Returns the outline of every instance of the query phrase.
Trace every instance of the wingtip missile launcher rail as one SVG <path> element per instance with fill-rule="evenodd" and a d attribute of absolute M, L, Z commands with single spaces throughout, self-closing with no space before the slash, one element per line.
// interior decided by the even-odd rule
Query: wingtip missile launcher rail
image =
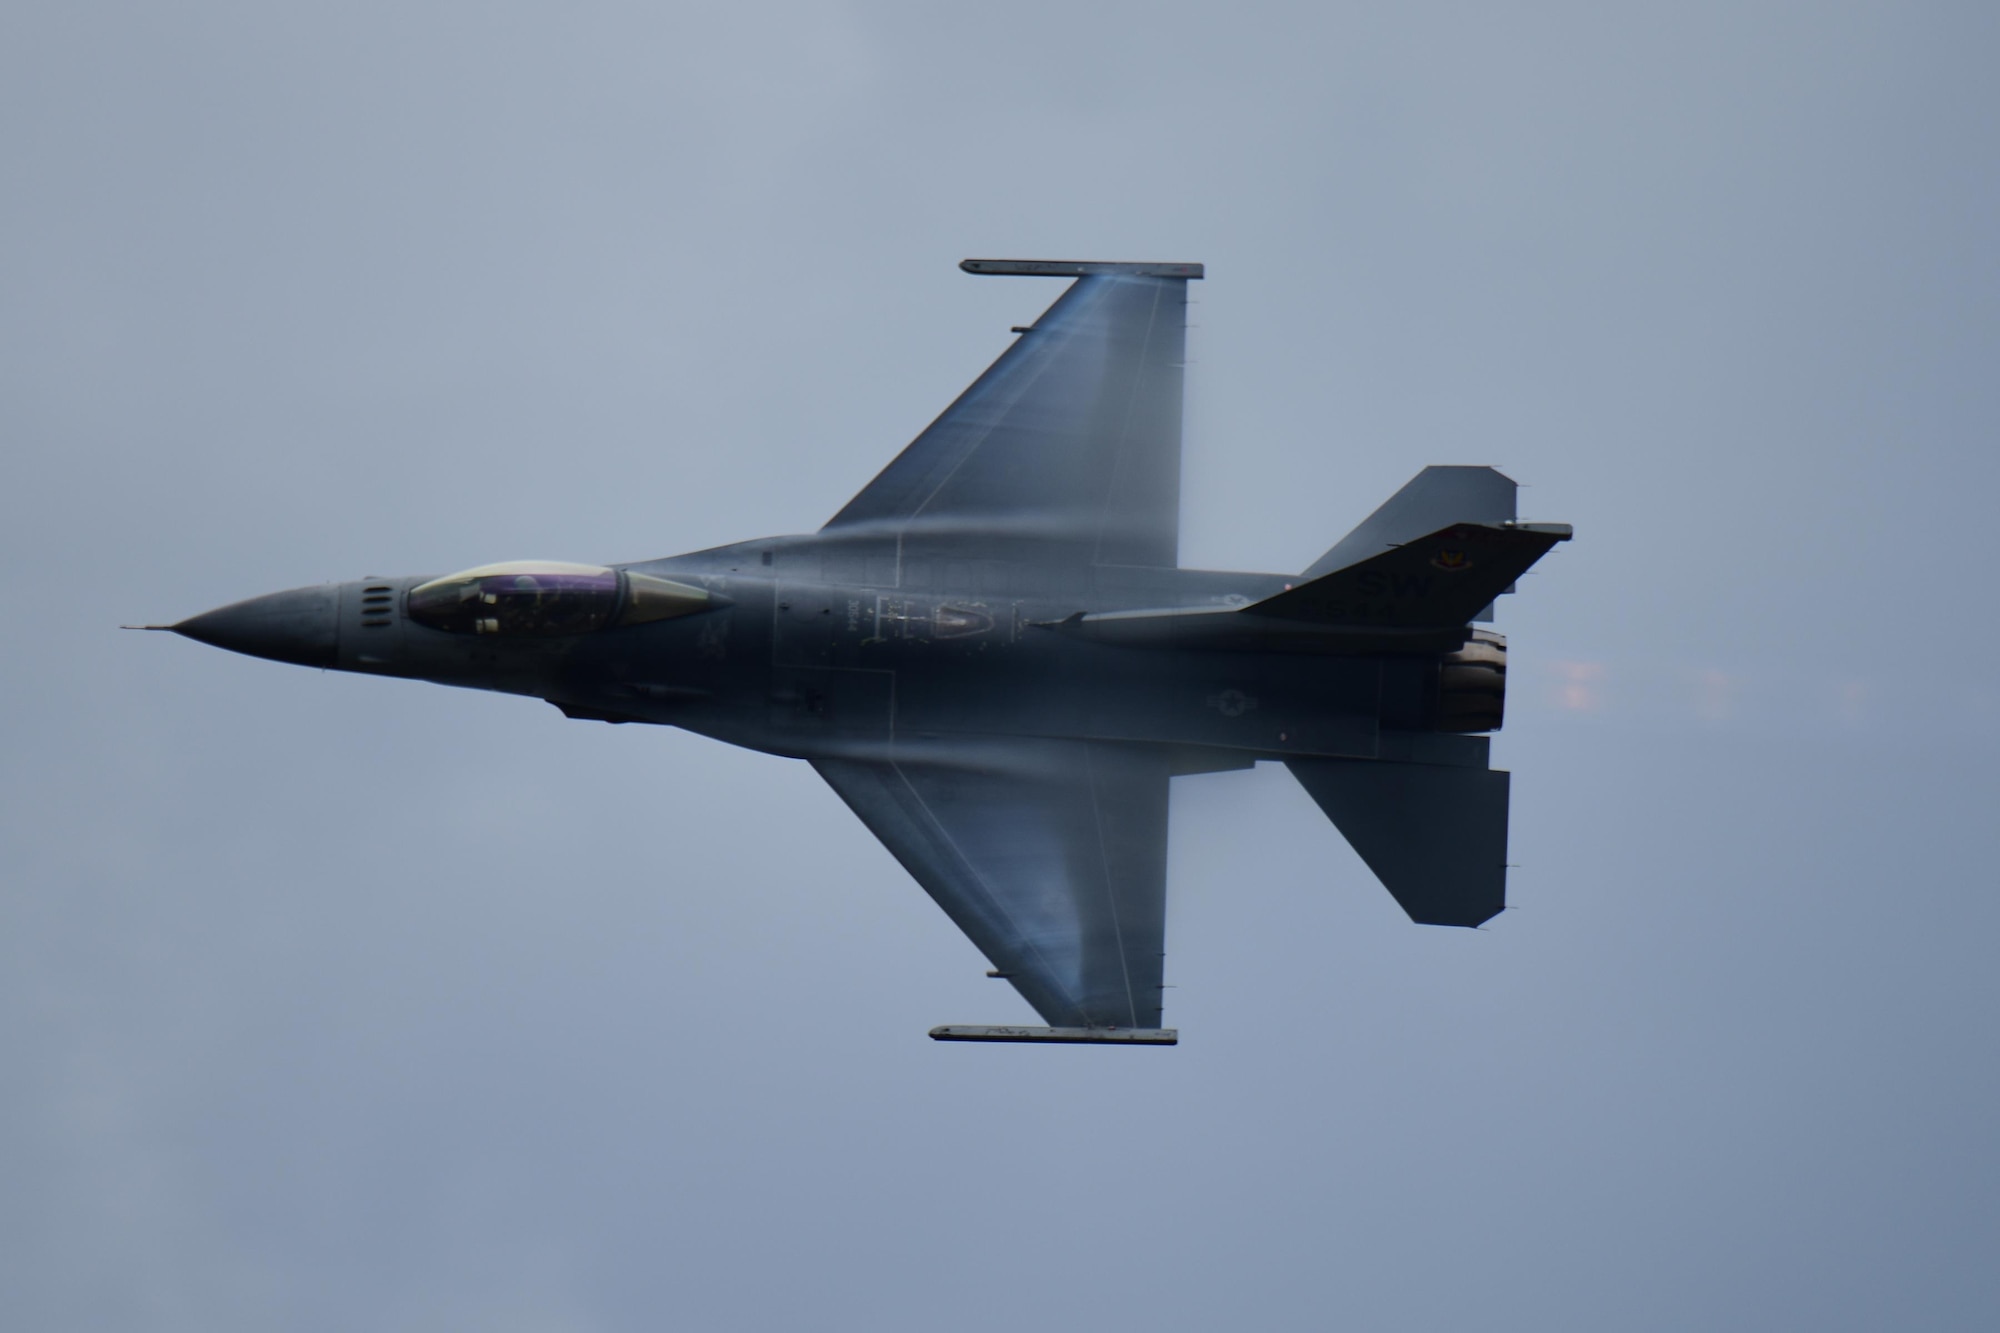
<path fill-rule="evenodd" d="M 930 1029 L 929 1036 L 937 1041 L 1063 1044 L 1110 1044 L 1174 1046 L 1178 1040 L 1178 1029 L 1004 1026 L 972 1025 L 943 1025 Z"/>
<path fill-rule="evenodd" d="M 1204 266 L 1199 263 L 1081 261 L 982 259 L 968 258 L 960 262 L 960 268 L 967 273 L 985 275 L 1079 277 L 1103 274 L 1143 277 L 1198 279 L 1204 278 Z"/>

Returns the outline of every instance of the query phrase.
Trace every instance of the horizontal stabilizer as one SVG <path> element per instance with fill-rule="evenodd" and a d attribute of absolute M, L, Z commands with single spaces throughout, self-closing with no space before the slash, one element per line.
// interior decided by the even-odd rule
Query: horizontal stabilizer
<path fill-rule="evenodd" d="M 943 1025 L 930 1030 L 929 1036 L 939 1041 L 1013 1042 L 1019 1043 L 1177 1045 L 1177 1029 L 1140 1028 L 1043 1027 L 956 1025 Z"/>
<path fill-rule="evenodd" d="M 1340 625 L 1401 629 L 1465 625 L 1558 542 L 1570 538 L 1569 527 L 1555 524 L 1494 526 L 1459 523 L 1242 608 L 1246 613 Z"/>
<path fill-rule="evenodd" d="M 1307 570 L 1302 577 L 1312 579 L 1359 562 L 1456 523 L 1502 526 L 1516 518 L 1516 482 L 1489 466 L 1429 466 L 1401 488 Z"/>
<path fill-rule="evenodd" d="M 1510 774 L 1505 771 L 1369 760 L 1287 760 L 1287 766 L 1410 917 L 1419 924 L 1477 926 L 1504 910 Z"/>

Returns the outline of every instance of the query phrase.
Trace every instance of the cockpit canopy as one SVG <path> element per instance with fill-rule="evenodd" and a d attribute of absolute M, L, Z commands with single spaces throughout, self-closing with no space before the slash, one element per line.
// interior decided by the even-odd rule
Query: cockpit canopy
<path fill-rule="evenodd" d="M 612 626 L 625 626 L 687 615 L 707 609 L 714 604 L 706 590 L 645 574 L 599 566 L 558 562 L 522 561 L 486 565 L 428 581 L 409 591 L 407 615 L 418 623 L 446 632 L 524 637 L 554 637 L 580 635 Z"/>

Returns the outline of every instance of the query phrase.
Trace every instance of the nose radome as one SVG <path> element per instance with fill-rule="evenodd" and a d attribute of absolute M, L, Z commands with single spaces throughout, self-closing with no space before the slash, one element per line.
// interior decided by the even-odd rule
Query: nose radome
<path fill-rule="evenodd" d="M 173 625 L 172 631 L 194 640 L 231 651 L 282 662 L 331 668 L 337 660 L 338 585 L 322 585 L 263 595 L 206 612 Z"/>

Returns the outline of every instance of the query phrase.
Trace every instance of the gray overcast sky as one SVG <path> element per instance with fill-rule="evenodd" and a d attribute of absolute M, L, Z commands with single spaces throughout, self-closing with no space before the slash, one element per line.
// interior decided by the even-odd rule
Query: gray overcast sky
<path fill-rule="evenodd" d="M 1994 552 L 2000 12 L 1986 4 L 1169 5 L 119 4 L 14 2 L 0 9 L 0 535 L 7 558 L 0 770 L 0 1324 L 30 1330 L 404 1329 L 1987 1329 L 2000 1322 L 2000 1120 Z M 965 255 L 1200 259 L 1188 400 L 1184 562 L 1299 570 L 1424 463 L 1497 463 L 1523 483 L 1523 513 L 1579 530 L 1501 610 L 1516 669 L 1500 760 L 1515 771 L 1513 911 L 1480 933 L 1411 927 L 1283 769 L 1177 783 L 1170 886 L 1170 1051 L 936 1046 L 925 1028 L 1029 1013 L 808 768 L 662 730 L 574 723 L 533 702 L 286 668 L 113 628 L 309 582 L 522 557 L 632 560 L 821 523 L 1057 295 L 1058 283 L 961 276 Z"/>

